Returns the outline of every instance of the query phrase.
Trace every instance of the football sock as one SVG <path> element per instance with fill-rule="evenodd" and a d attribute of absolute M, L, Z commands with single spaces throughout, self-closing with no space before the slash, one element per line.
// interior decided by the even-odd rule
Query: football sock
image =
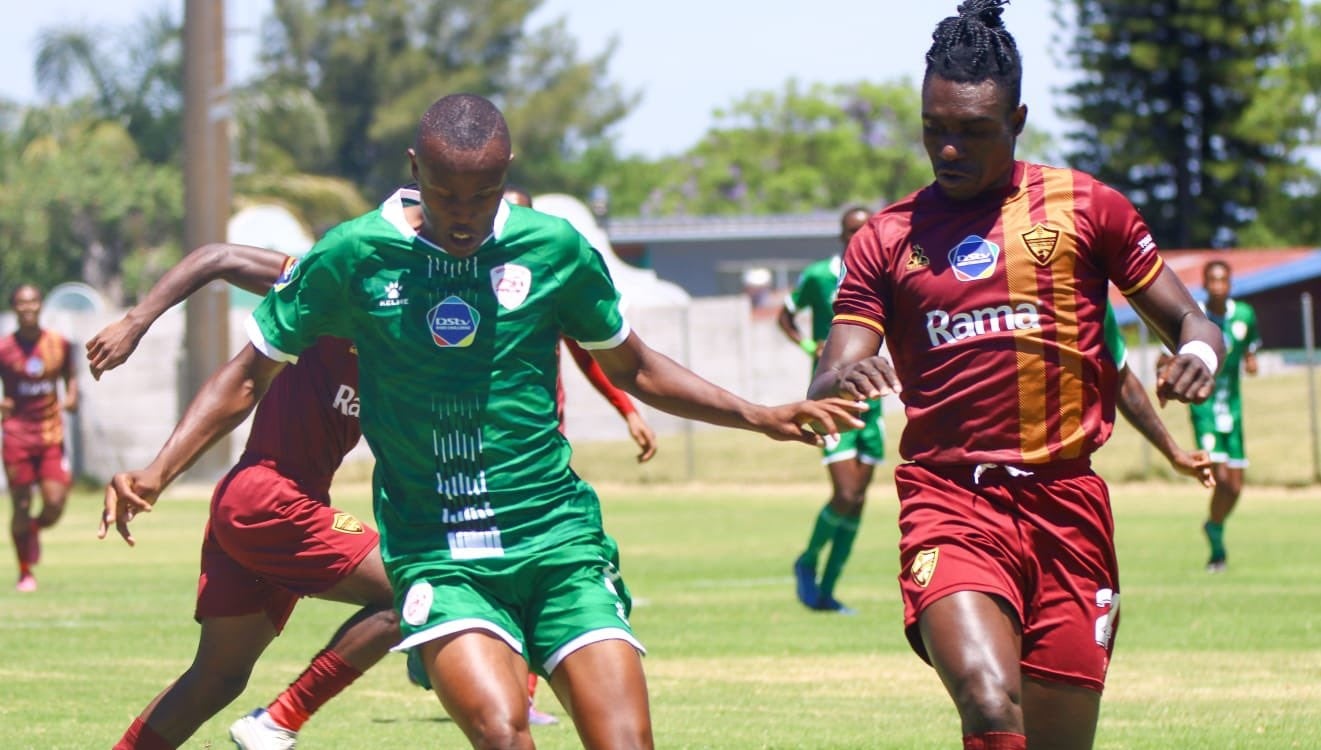
<path fill-rule="evenodd" d="M 24 575 L 30 572 L 31 564 L 29 559 L 30 545 L 30 536 L 31 532 L 30 528 L 22 532 L 15 532 L 11 525 L 11 537 L 14 547 L 14 549 L 21 575 Z"/>
<path fill-rule="evenodd" d="M 963 750 L 1026 750 L 1028 746 L 1025 735 L 1006 732 L 987 732 L 963 737 Z"/>
<path fill-rule="evenodd" d="M 852 547 L 857 536 L 860 523 L 860 519 L 839 517 L 839 521 L 834 532 L 830 551 L 825 564 L 819 588 L 821 595 L 827 598 L 833 597 L 834 588 L 843 571 L 846 562 L 850 556 Z"/>
<path fill-rule="evenodd" d="M 537 687 L 538 677 L 535 673 L 529 673 L 527 685 L 528 689 L 528 694 L 530 699 L 534 698 Z"/>
<path fill-rule="evenodd" d="M 1210 544 L 1212 560 L 1223 560 L 1226 556 L 1226 552 L 1224 544 L 1224 524 L 1207 521 L 1204 525 L 1204 530 Z"/>
<path fill-rule="evenodd" d="M 28 548 L 26 554 L 29 565 L 36 565 L 40 560 L 41 553 L 40 538 L 39 536 L 41 528 L 37 518 L 32 518 L 29 522 L 29 531 L 27 539 Z"/>
<path fill-rule="evenodd" d="M 130 726 L 112 750 L 176 750 L 176 746 L 166 741 L 139 717 L 136 717 Z"/>
<path fill-rule="evenodd" d="M 295 732 L 299 731 L 303 725 L 318 709 L 363 674 L 347 663 L 333 651 L 325 649 L 316 656 L 306 670 L 267 707 L 268 715 L 278 725 Z"/>
<path fill-rule="evenodd" d="M 835 530 L 842 518 L 838 515 L 827 504 L 817 517 L 807 548 L 799 559 L 812 563 L 814 567 L 816 561 L 825 545 L 834 536 Z"/>

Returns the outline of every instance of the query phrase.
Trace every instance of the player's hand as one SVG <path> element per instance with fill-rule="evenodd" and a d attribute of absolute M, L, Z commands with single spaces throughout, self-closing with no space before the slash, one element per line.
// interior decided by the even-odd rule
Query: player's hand
<path fill-rule="evenodd" d="M 131 546 L 135 545 L 135 540 L 127 525 L 140 513 L 150 512 L 160 493 L 162 483 L 159 476 L 147 470 L 116 473 L 105 490 L 104 510 L 100 521 L 97 535 L 100 540 L 105 538 L 112 522 L 121 537 Z"/>
<path fill-rule="evenodd" d="M 71 414 L 76 413 L 79 405 L 77 397 L 70 397 L 65 399 L 63 406 L 64 411 Z"/>
<path fill-rule="evenodd" d="M 887 358 L 877 355 L 853 363 L 840 368 L 838 374 L 838 392 L 840 396 L 856 400 L 872 400 L 886 395 L 897 394 L 901 391 L 901 386 L 891 363 Z"/>
<path fill-rule="evenodd" d="M 1162 407 L 1171 399 L 1185 403 L 1203 403 L 1213 392 L 1215 375 L 1198 356 L 1191 354 L 1180 354 L 1170 358 L 1166 365 L 1159 370 L 1156 383 L 1156 391 L 1159 402 Z"/>
<path fill-rule="evenodd" d="M 637 457 L 637 463 L 643 463 L 653 458 L 658 448 L 655 433 L 639 412 L 633 411 L 626 415 L 625 420 L 631 437 L 638 447 L 640 452 Z"/>
<path fill-rule="evenodd" d="M 758 417 L 753 420 L 755 428 L 775 440 L 800 442 L 815 445 L 822 445 L 825 436 L 834 436 L 842 432 L 860 428 L 865 425 L 856 415 L 866 410 L 869 406 L 863 401 L 832 397 L 826 399 L 801 401 L 774 407 L 762 407 Z"/>
<path fill-rule="evenodd" d="M 1176 448 L 1174 454 L 1170 460 L 1171 465 L 1178 473 L 1195 478 L 1205 487 L 1213 488 L 1215 483 L 1210 456 L 1206 451 L 1199 450 L 1191 452 Z"/>
<path fill-rule="evenodd" d="M 131 321 L 127 315 L 120 320 L 105 327 L 85 343 L 88 366 L 94 379 L 98 380 L 102 373 L 119 366 L 128 359 L 145 333 L 145 329 Z"/>
<path fill-rule="evenodd" d="M 0 418 L 8 418 L 12 413 L 15 407 L 15 401 L 11 398 L 0 399 Z"/>

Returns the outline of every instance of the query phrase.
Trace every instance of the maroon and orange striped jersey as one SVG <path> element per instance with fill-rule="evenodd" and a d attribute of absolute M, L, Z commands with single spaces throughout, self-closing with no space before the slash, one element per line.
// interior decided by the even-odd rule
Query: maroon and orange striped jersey
<path fill-rule="evenodd" d="M 1147 287 L 1164 266 L 1150 232 L 1132 204 L 1118 192 L 1085 173 L 1017 161 L 1010 186 L 969 201 L 951 201 L 933 184 L 882 210 L 854 237 L 845 254 L 845 271 L 836 300 L 834 323 L 866 326 L 885 336 L 900 382 L 908 421 L 899 448 L 904 459 L 936 464 L 992 462 L 1034 464 L 1085 457 L 1107 441 L 1114 422 L 1116 367 L 1104 344 L 1103 327 L 1108 281 L 1130 295 Z"/>
<path fill-rule="evenodd" d="M 4 397 L 14 401 L 13 411 L 0 424 L 6 444 L 39 447 L 63 444 L 63 424 L 57 381 L 71 377 L 71 344 L 57 332 L 43 329 L 34 342 L 22 342 L 16 333 L 0 338 L 0 380 L 3 384 Z"/>

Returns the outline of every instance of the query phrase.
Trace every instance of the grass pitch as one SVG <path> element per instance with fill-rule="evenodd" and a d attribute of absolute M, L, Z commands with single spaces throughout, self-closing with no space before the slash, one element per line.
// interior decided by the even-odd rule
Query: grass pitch
<path fill-rule="evenodd" d="M 887 469 L 878 475 L 860 536 L 838 595 L 861 613 L 853 618 L 808 612 L 795 602 L 789 568 L 827 491 L 814 451 L 726 431 L 698 434 L 700 482 L 677 482 L 668 474 L 686 471 L 682 442 L 666 438 L 656 465 L 634 467 L 628 445 L 586 446 L 575 463 L 600 489 L 608 528 L 621 542 L 625 576 L 638 602 L 632 621 L 650 653 L 646 660 L 657 746 L 667 748 L 909 748 L 958 746 L 958 719 L 933 672 L 912 655 L 903 637 L 896 576 L 896 509 Z M 1321 544 L 1321 492 L 1262 483 L 1302 484 L 1310 474 L 1305 415 L 1297 413 L 1302 379 L 1274 379 L 1249 392 L 1249 488 L 1228 527 L 1230 570 L 1215 577 L 1201 571 L 1207 553 L 1199 531 L 1208 493 L 1190 482 L 1129 482 L 1113 486 L 1122 582 L 1122 620 L 1095 747 L 1107 750 L 1164 750 L 1175 747 L 1266 749 L 1321 747 Z M 177 488 L 135 526 L 138 548 L 93 538 L 100 497 L 87 491 L 75 495 L 63 523 L 45 536 L 40 592 L 26 596 L 0 587 L 0 750 L 109 748 L 143 706 L 190 662 L 198 631 L 191 617 L 207 488 Z M 319 713 L 302 731 L 300 748 L 467 747 L 432 695 L 407 684 L 402 657 L 392 655 Z M 200 730 L 186 748 L 229 748 L 226 729 L 236 717 L 268 701 L 296 676 L 351 610 L 343 605 L 307 600 L 258 666 L 246 694 Z M 1141 475 L 1137 437 L 1122 426 L 1097 460 L 1106 476 Z M 579 748 L 571 725 L 533 728 L 539 748 Z M 346 483 L 336 487 L 337 503 L 369 519 L 366 487 Z M 1164 413 L 1179 439 L 1187 439 L 1186 414 L 1175 406 Z M 538 705 L 564 717 L 549 689 L 543 686 Z"/>

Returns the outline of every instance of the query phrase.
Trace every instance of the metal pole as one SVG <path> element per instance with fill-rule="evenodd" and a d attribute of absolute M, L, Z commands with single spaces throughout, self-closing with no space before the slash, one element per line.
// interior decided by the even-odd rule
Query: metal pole
<path fill-rule="evenodd" d="M 1315 382 L 1315 339 L 1313 301 L 1310 293 L 1304 291 L 1300 296 L 1302 312 L 1302 326 L 1304 337 L 1304 345 L 1306 353 L 1308 405 L 1312 454 L 1312 482 L 1321 484 L 1321 440 L 1319 440 L 1317 401 Z"/>
<path fill-rule="evenodd" d="M 1138 322 L 1138 349 L 1141 357 L 1140 370 L 1135 370 L 1135 373 L 1154 373 L 1155 367 L 1151 359 L 1149 331 L 1144 321 L 1139 317 Z M 1145 479 L 1150 479 L 1152 471 L 1151 445 L 1145 438 L 1139 441 L 1140 447 L 1140 458 L 1141 476 Z M 1131 366 L 1136 366 L 1140 363 L 1135 361 Z"/>
<path fill-rule="evenodd" d="M 184 185 L 185 213 L 184 240 L 186 252 L 207 243 L 226 241 L 231 197 L 228 116 L 229 105 L 225 79 L 224 20 L 224 0 L 185 0 L 184 31 Z M 181 403 L 187 404 L 216 369 L 229 359 L 229 292 L 224 282 L 215 282 L 193 294 L 185 306 L 184 364 L 180 395 Z M 230 439 L 224 437 L 195 462 L 188 475 L 194 480 L 214 480 L 222 475 L 230 463 Z"/>

